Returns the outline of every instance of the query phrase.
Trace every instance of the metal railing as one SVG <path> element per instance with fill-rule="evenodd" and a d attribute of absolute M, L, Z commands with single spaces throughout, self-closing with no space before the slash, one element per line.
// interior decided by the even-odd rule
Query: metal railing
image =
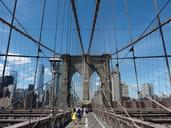
<path fill-rule="evenodd" d="M 27 121 L 15 124 L 16 125 L 11 125 L 4 128 L 33 128 L 31 127 L 38 128 L 48 128 L 52 126 L 52 122 L 54 124 L 53 126 L 54 128 L 58 128 L 65 127 L 71 120 L 71 112 L 67 112 L 65 113 L 61 113 L 57 114 L 53 117 L 43 117 L 40 119 L 35 120 L 31 120 L 30 124 L 29 121 Z"/>

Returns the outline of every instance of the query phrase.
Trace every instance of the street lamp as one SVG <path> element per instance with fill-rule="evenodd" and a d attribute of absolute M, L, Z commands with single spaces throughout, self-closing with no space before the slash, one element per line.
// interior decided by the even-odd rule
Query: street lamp
<path fill-rule="evenodd" d="M 53 118 L 54 114 L 53 116 L 54 110 L 54 100 L 55 92 L 53 91 L 56 91 L 55 80 L 56 74 L 58 73 L 59 67 L 59 62 L 63 61 L 62 60 L 60 56 L 55 55 L 55 56 L 50 58 L 49 60 L 51 64 L 52 79 L 51 86 L 51 100 L 50 104 L 51 108 L 51 115 Z"/>

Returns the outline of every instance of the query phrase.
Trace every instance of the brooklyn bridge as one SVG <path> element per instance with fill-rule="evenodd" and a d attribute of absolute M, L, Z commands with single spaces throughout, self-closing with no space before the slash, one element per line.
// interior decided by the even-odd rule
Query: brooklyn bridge
<path fill-rule="evenodd" d="M 169 0 L 67 0 L 4 0 L 0 0 L 0 128 L 171 128 L 171 72 L 170 68 L 171 64 L 171 1 Z M 77 113 L 81 112 L 74 117 L 74 112 Z"/>

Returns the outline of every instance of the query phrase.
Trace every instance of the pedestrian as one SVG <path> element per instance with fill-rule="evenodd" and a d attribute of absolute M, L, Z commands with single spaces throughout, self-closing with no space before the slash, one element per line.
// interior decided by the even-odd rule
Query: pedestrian
<path fill-rule="evenodd" d="M 77 116 L 76 109 L 74 107 L 72 114 L 71 113 L 71 118 L 73 122 L 74 125 L 77 125 Z"/>
<path fill-rule="evenodd" d="M 79 123 L 80 123 L 81 119 L 81 112 L 80 108 L 78 108 L 77 112 L 76 112 Z"/>

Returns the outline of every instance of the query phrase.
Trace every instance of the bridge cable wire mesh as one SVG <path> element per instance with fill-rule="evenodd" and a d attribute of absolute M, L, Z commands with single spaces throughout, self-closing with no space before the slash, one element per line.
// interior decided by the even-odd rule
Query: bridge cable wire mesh
<path fill-rule="evenodd" d="M 43 119 L 43 116 L 45 113 L 48 108 L 49 110 L 48 106 L 46 109 L 44 109 L 41 115 L 37 121 L 35 123 L 32 128 L 35 128 L 37 124 L 38 124 L 41 119 L 42 117 Z M 57 116 L 52 120 L 52 124 L 55 123 Z M 45 100 L 44 102 L 41 106 L 41 108 L 43 108 L 45 104 Z M 70 92 L 68 90 L 67 94 L 68 96 Z M 60 95 L 55 96 L 58 97 Z"/>
<path fill-rule="evenodd" d="M 46 85 L 53 80 L 55 79 L 51 79 L 49 80 L 42 85 L 43 86 L 38 87 L 32 91 L 28 93 L 28 94 L 23 97 L 22 98 L 21 96 L 22 100 L 20 98 L 15 100 L 13 103 L 3 109 L 0 110 L 0 113 L 8 109 L 14 105 L 19 103 L 19 100 L 21 102 L 22 101 L 28 96 L 32 93 L 35 92 Z"/>
<path fill-rule="evenodd" d="M 62 21 L 62 28 L 64 28 L 64 24 L 66 20 L 65 21 L 66 15 L 65 17 L 66 9 L 66 0 L 64 0 L 64 4 L 63 13 L 62 17 L 63 15 L 62 19 L 63 23 Z M 64 36 L 64 29 L 62 29 L 62 31 L 60 43 L 60 55 L 62 52 L 62 48 Z"/>
<path fill-rule="evenodd" d="M 55 34 L 54 43 L 54 47 L 53 52 L 54 50 L 54 57 L 55 55 L 57 44 L 57 36 L 58 32 L 57 32 L 59 20 L 59 0 L 57 0 L 58 2 L 57 3 L 56 16 L 55 30 Z"/>
<path fill-rule="evenodd" d="M 107 99 L 106 94 L 105 96 L 105 92 L 104 94 L 102 90 L 101 90 L 105 98 L 106 99 L 109 106 L 112 111 L 113 114 L 114 112 L 114 117 L 117 122 L 121 128 L 123 128 L 118 118 L 117 117 L 115 112 L 111 105 Z M 107 111 L 107 109 L 103 103 L 105 111 Z M 96 107 L 96 109 L 97 109 L 97 108 Z M 101 110 L 100 109 L 100 111 L 101 111 Z M 103 114 L 104 114 L 104 113 L 103 112 Z"/>
<path fill-rule="evenodd" d="M 75 96 L 80 99 L 78 95 L 76 94 L 74 89 L 71 87 L 70 87 L 67 93 L 67 98 L 69 94 L 70 96 L 70 91 L 73 90 L 74 92 L 74 96 Z M 52 127 L 54 123 L 55 125 L 55 122 L 57 118 L 57 116 L 55 116 L 56 117 L 52 120 L 51 127 Z"/>
<path fill-rule="evenodd" d="M 80 30 L 80 27 L 77 14 L 77 10 L 75 4 L 75 0 L 70 0 L 71 2 L 72 8 L 74 15 L 75 22 L 77 29 L 78 36 L 81 48 L 83 55 L 85 55 L 84 46 L 83 48 L 83 43 Z"/>
<path fill-rule="evenodd" d="M 103 94 L 105 98 L 108 102 L 109 105 L 112 110 L 112 111 L 114 114 L 119 123 L 120 127 L 122 127 L 120 121 L 119 120 L 121 119 L 118 119 L 117 115 L 114 111 L 114 109 L 113 109 L 111 104 L 107 99 L 107 97 L 104 91 L 102 90 L 104 89 L 101 89 L 102 93 Z M 137 126 L 132 119 L 131 120 L 135 126 L 135 127 L 139 128 Z M 104 84 L 104 86 L 105 86 L 105 85 Z M 129 115 L 129 117 L 130 117 L 130 116 Z"/>
<path fill-rule="evenodd" d="M 52 52 L 56 52 L 55 51 L 46 46 L 41 42 L 40 41 L 36 41 L 28 32 L 25 28 L 20 22 L 15 15 L 14 18 L 19 25 L 24 31 L 26 34 L 23 33 L 23 32 L 16 28 L 14 28 L 15 26 L 14 27 L 13 25 L 11 26 L 6 22 L 6 26 L 7 24 L 8 26 L 13 27 L 14 30 L 16 29 L 16 31 L 25 36 L 32 40 L 34 44 L 38 47 L 39 47 L 39 45 Z M 6 8 L 8 12 L 12 15 L 12 13 L 5 3 L 1 0 L 0 0 L 1 4 Z M 43 50 L 39 51 L 43 53 L 42 54 L 46 57 L 45 58 L 47 57 L 48 58 Z M 5 20 L 1 19 L 3 23 L 3 21 Z M 58 54 L 57 52 L 56 54 Z"/>
<path fill-rule="evenodd" d="M 12 27 L 10 27 L 9 35 L 8 38 L 6 50 L 5 54 L 5 58 L 3 66 L 2 77 L 3 78 L 4 78 L 6 70 L 7 61 L 8 57 L 7 55 L 8 55 L 11 42 L 12 33 L 13 31 Z M 14 17 L 16 13 L 17 1 L 18 0 L 15 0 L 13 10 L 11 22 L 12 26 L 14 23 Z"/>
<path fill-rule="evenodd" d="M 157 18 L 160 13 L 161 15 L 161 13 L 167 6 L 170 1 L 171 0 L 167 0 L 167 1 L 164 5 L 158 12 L 158 13 L 146 28 L 139 37 L 131 42 L 127 43 L 127 45 L 120 49 L 118 49 L 118 51 L 111 54 L 111 56 L 115 55 L 115 54 L 119 53 L 124 50 L 131 46 L 133 46 L 139 42 L 141 40 L 147 36 L 152 33 L 156 30 L 159 29 L 160 26 L 159 26 L 155 28 L 151 31 L 147 33 L 146 33 L 149 28 Z M 169 19 L 166 23 L 165 21 L 163 24 L 160 25 L 162 26 L 168 23 L 169 22 L 171 21 Z"/>
<path fill-rule="evenodd" d="M 91 31 L 90 39 L 89 43 L 88 50 L 87 54 L 89 54 L 91 47 L 93 39 L 95 27 L 96 27 L 96 22 L 98 15 L 98 14 L 100 7 L 100 1 L 102 0 L 96 0 L 96 6 L 95 10 L 93 23 Z"/>
<path fill-rule="evenodd" d="M 106 95 L 103 91 L 103 89 L 101 89 L 102 92 L 104 96 L 107 101 L 107 102 L 115 116 L 115 119 L 116 117 L 118 124 L 119 122 L 120 127 L 122 127 L 118 119 L 117 118 L 116 114 L 113 108 L 112 107 L 111 103 L 107 100 L 107 96 Z M 123 107 L 121 107 L 123 110 L 128 116 L 128 117 L 132 122 L 134 126 L 138 128 L 138 127 L 130 116 Z M 106 87 L 107 89 L 112 95 L 112 92 L 108 89 L 110 88 L 107 88 L 107 86 L 105 84 L 104 82 L 105 89 Z M 120 103 L 119 105 L 121 105 Z M 118 102 L 117 101 L 117 103 L 118 103 Z"/>
<path fill-rule="evenodd" d="M 125 8 L 125 12 L 127 17 L 128 25 L 128 29 L 130 38 L 130 42 L 132 42 L 132 37 L 133 39 L 132 35 L 131 24 L 131 19 L 129 13 L 128 5 L 128 1 L 126 0 L 124 0 Z M 134 61 L 133 65 L 134 63 L 134 68 L 136 80 L 137 90 L 139 91 L 139 83 L 137 71 L 136 62 L 134 58 L 135 56 L 134 49 L 133 45 L 131 50 L 133 54 L 133 63 Z M 138 103 L 140 108 L 139 112 L 140 110 L 140 116 L 142 122 L 143 120 L 142 115 L 142 109 L 141 111 L 142 105 L 141 107 L 139 92 L 137 94 L 139 99 L 139 102 Z M 143 125 L 143 121 L 142 123 L 142 128 L 145 127 Z M 129 50 L 128 53 L 127 52 L 126 57 L 129 53 Z"/>
<path fill-rule="evenodd" d="M 161 24 L 160 16 L 157 4 L 157 1 L 155 0 L 153 0 L 153 2 L 157 15 L 157 19 L 159 27 L 160 37 L 162 42 L 164 54 L 165 56 L 165 60 L 167 67 L 168 74 L 169 78 L 170 86 L 171 84 L 171 75 L 169 61 L 167 55 L 168 55 L 167 52 L 166 48 L 165 39 L 163 34 L 163 30 Z"/>
<path fill-rule="evenodd" d="M 134 121 L 126 110 L 120 103 L 118 100 L 116 100 L 119 105 L 121 108 L 126 114 L 130 120 L 131 120 L 135 127 L 138 127 Z M 109 87 L 108 89 L 105 83 L 104 85 L 107 90 L 108 90 L 111 95 L 112 95 L 112 91 L 110 89 L 109 91 Z M 105 95 L 104 91 L 103 94 Z M 101 91 L 103 91 L 102 88 Z M 110 102 L 108 103 L 112 104 Z M 113 111 L 115 110 L 113 109 L 112 107 Z M 113 105 L 111 105 L 111 106 L 112 106 Z"/>
<path fill-rule="evenodd" d="M 38 41 L 33 38 L 21 23 L 16 16 L 14 18 L 19 25 L 24 31 L 23 33 L 20 29 L 19 29 L 16 27 L 12 25 L 9 25 L 11 24 L 1 18 L 0 17 L 0 21 L 4 23 L 8 26 L 13 28 L 14 30 L 18 32 L 22 35 L 23 35 L 34 42 L 32 43 L 36 43 L 35 44 L 38 48 L 38 44 L 39 45 L 48 50 L 52 52 L 56 52 L 55 51 L 45 45 L 41 42 Z M 1 0 L 0 0 L 1 4 L 6 8 L 8 12 L 12 15 L 12 13 L 5 3 Z M 44 54 L 46 57 L 46 54 L 42 51 L 41 50 L 42 54 Z M 59 55 L 61 54 L 57 53 L 55 53 Z"/>
<path fill-rule="evenodd" d="M 39 42 L 41 42 L 42 38 L 42 34 L 43 30 L 44 20 L 46 8 L 46 0 L 44 0 L 43 5 L 43 7 L 41 19 L 41 25 L 39 38 Z M 40 47 L 40 43 L 38 46 L 37 53 L 36 64 L 34 76 L 34 88 L 35 88 L 37 73 L 39 61 L 39 55 L 41 50 Z M 32 103 L 33 95 L 32 93 L 31 100 L 30 113 L 30 115 L 29 124 L 31 120 L 32 108 Z"/>
<path fill-rule="evenodd" d="M 151 101 L 155 103 L 157 105 L 158 105 L 169 112 L 171 112 L 171 109 L 166 107 L 160 103 L 151 98 L 147 96 L 141 91 L 139 93 L 145 96 Z M 127 86 L 130 88 L 138 92 L 138 91 L 135 87 Z M 121 82 L 119 79 L 115 78 L 113 79 L 118 80 Z M 110 75 L 110 74 L 109 73 L 109 75 Z"/>

